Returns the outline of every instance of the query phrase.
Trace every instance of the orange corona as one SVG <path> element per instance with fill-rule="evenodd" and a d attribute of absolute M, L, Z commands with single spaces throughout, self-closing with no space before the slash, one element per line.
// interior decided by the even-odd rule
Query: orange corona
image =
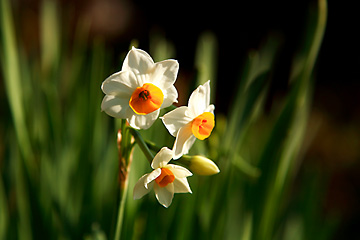
<path fill-rule="evenodd" d="M 169 169 L 165 168 L 161 168 L 161 173 L 155 180 L 155 181 L 160 187 L 164 187 L 171 183 L 175 180 L 175 176 L 174 175 Z"/>
<path fill-rule="evenodd" d="M 192 132 L 197 139 L 203 140 L 208 137 L 209 137 L 215 125 L 214 114 L 213 114 L 209 112 L 204 112 L 204 113 L 196 117 L 192 122 Z"/>
<path fill-rule="evenodd" d="M 150 83 L 146 83 L 141 87 L 137 87 L 135 91 L 133 92 L 129 102 L 129 104 L 133 111 L 137 114 L 141 115 L 145 115 L 150 113 L 160 108 L 162 104 L 164 99 L 164 95 L 160 88 Z"/>

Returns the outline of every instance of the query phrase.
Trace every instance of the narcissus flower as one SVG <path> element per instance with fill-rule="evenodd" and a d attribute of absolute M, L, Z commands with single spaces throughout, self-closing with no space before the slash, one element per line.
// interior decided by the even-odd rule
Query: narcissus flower
<path fill-rule="evenodd" d="M 165 207 L 169 207 L 172 201 L 174 193 L 192 193 L 186 177 L 192 176 L 192 173 L 187 169 L 178 165 L 168 164 L 168 163 L 173 157 L 173 151 L 167 148 L 168 147 L 163 147 L 156 155 L 153 160 L 151 166 L 154 170 L 150 173 L 144 175 L 139 179 L 134 188 L 133 195 L 134 199 L 139 199 L 145 195 L 153 188 L 157 199 L 159 203 Z"/>
<path fill-rule="evenodd" d="M 111 116 L 117 118 L 127 119 L 131 127 L 138 129 L 148 129 L 158 117 L 160 109 L 168 107 L 177 101 L 178 94 L 174 84 L 178 73 L 179 65 L 177 61 L 170 59 L 155 63 L 148 53 L 142 50 L 133 47 L 126 56 L 121 71 L 115 73 L 106 79 L 102 84 L 102 91 L 106 94 L 101 105 L 101 109 Z"/>
<path fill-rule="evenodd" d="M 210 104 L 210 81 L 207 81 L 204 85 L 200 85 L 191 95 L 188 102 L 188 106 L 184 106 L 177 108 L 166 114 L 161 118 L 169 133 L 176 138 L 173 149 L 174 153 L 174 159 L 179 159 L 182 155 L 187 153 L 197 138 L 198 139 L 203 140 L 208 137 L 209 137 L 215 125 L 214 109 L 214 105 Z"/>

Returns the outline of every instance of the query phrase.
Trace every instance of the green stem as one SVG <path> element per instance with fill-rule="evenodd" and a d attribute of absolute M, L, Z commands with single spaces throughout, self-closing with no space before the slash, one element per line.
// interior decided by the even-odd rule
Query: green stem
<path fill-rule="evenodd" d="M 115 240 L 119 240 L 121 238 L 121 234 L 123 219 L 125 208 L 125 203 L 127 195 L 128 189 L 128 179 L 127 177 L 124 183 L 124 187 L 121 191 L 120 189 L 120 200 L 118 212 L 117 224 L 116 227 Z"/>
<path fill-rule="evenodd" d="M 114 240 L 119 240 L 121 236 L 121 232 L 122 226 L 125 207 L 125 203 L 127 195 L 128 189 L 128 174 L 130 169 L 131 161 L 131 154 L 129 151 L 133 150 L 133 145 L 131 142 L 131 138 L 126 134 L 130 133 L 134 137 L 135 141 L 139 146 L 150 163 L 151 163 L 154 157 L 153 153 L 151 152 L 150 148 L 155 151 L 157 151 L 160 149 L 153 143 L 149 142 L 145 142 L 140 133 L 136 130 L 130 127 L 126 126 L 126 122 L 122 120 L 121 125 L 121 131 L 122 135 L 119 146 L 119 164 L 125 163 L 126 165 L 125 176 L 120 188 L 120 201 L 119 205 L 117 222 L 115 236 Z M 121 159 L 125 157 L 125 161 Z"/>
<path fill-rule="evenodd" d="M 135 139 L 136 142 L 139 146 L 143 152 L 149 162 L 151 163 L 154 157 L 153 153 L 150 150 L 148 146 L 145 142 L 144 140 L 138 131 L 132 128 L 129 128 L 130 133 L 132 134 Z"/>
<path fill-rule="evenodd" d="M 184 155 L 175 162 L 179 163 L 185 167 L 189 167 L 192 157 L 192 156 L 187 155 Z M 153 151 L 155 152 L 159 152 L 161 149 L 161 147 L 160 147 L 154 143 L 150 141 L 146 140 L 145 141 L 145 142 L 148 148 Z"/>
<path fill-rule="evenodd" d="M 132 151 L 131 138 L 127 134 L 129 131 L 133 137 L 134 137 L 135 141 L 139 146 L 143 152 L 150 163 L 151 163 L 154 157 L 152 153 L 146 144 L 142 137 L 138 131 L 130 127 L 126 126 L 124 120 L 121 125 L 121 132 L 123 135 L 121 141 L 120 139 L 121 144 L 119 146 L 119 164 L 125 163 L 128 166 L 125 166 L 125 172 L 121 172 L 121 168 L 119 174 L 123 173 L 125 176 L 122 183 L 120 185 L 120 201 L 118 210 L 117 225 L 116 224 L 115 240 L 119 240 L 121 237 L 121 233 L 125 208 L 125 203 L 127 195 L 128 189 L 128 174 L 130 169 L 131 161 L 131 153 L 126 151 Z M 126 157 L 125 162 L 122 158 Z"/>
<path fill-rule="evenodd" d="M 159 152 L 161 149 L 162 148 L 158 146 L 154 143 L 150 141 L 146 140 L 145 140 L 147 147 L 151 150 L 155 152 Z"/>
<path fill-rule="evenodd" d="M 132 151 L 131 145 L 131 139 L 128 135 L 128 131 L 129 127 L 126 126 L 126 120 L 122 119 L 119 123 L 120 125 L 120 129 L 118 133 L 117 139 L 119 159 L 119 185 L 120 189 L 119 194 L 120 194 L 117 221 L 115 235 L 115 240 L 119 240 L 121 238 L 121 234 L 124 214 L 125 208 L 125 203 L 127 195 L 128 189 L 128 177 L 130 169 L 131 163 L 131 149 Z"/>

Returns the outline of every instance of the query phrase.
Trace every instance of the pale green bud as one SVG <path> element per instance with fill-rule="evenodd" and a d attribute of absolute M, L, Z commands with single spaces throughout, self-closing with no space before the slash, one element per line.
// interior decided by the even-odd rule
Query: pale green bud
<path fill-rule="evenodd" d="M 216 174 L 220 172 L 220 171 L 217 165 L 211 160 L 205 157 L 198 155 L 194 156 L 183 156 L 183 157 L 179 159 L 183 164 L 187 165 L 188 169 L 195 174 L 207 176 Z"/>

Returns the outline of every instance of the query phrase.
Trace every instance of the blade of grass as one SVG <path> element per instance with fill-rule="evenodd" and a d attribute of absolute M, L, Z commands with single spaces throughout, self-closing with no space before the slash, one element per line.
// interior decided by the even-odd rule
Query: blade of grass
<path fill-rule="evenodd" d="M 173 44 L 166 39 L 163 33 L 159 32 L 151 32 L 150 35 L 150 39 L 149 48 L 151 55 L 155 61 L 156 62 L 166 60 L 164 59 L 174 58 L 175 54 L 175 49 Z"/>
<path fill-rule="evenodd" d="M 321 43 L 325 28 L 326 18 L 326 0 L 319 0 L 318 5 L 316 28 L 309 39 L 311 43 L 309 49 L 305 49 L 305 57 L 302 70 L 296 81 L 285 107 L 276 123 L 268 144 L 263 153 L 262 160 L 262 169 L 272 169 L 268 173 L 263 176 L 259 183 L 261 189 L 258 194 L 262 195 L 261 191 L 266 195 L 259 198 L 264 200 L 263 202 L 264 210 L 258 214 L 259 228 L 257 232 L 257 239 L 271 238 L 275 232 L 274 228 L 280 211 L 279 207 L 285 188 L 289 185 L 289 181 L 291 176 L 290 172 L 292 171 L 296 163 L 303 139 L 308 116 L 311 93 L 311 85 L 310 81 L 312 72 Z M 269 163 L 275 164 L 269 167 Z"/>
<path fill-rule="evenodd" d="M 216 94 L 216 87 L 217 79 L 216 75 L 217 65 L 218 45 L 217 40 L 214 34 L 210 32 L 205 32 L 200 35 L 198 40 L 195 57 L 195 66 L 197 69 L 197 86 L 203 84 L 209 80 L 212 81 L 210 85 L 211 89 L 210 102 L 214 103 L 215 98 Z"/>
<path fill-rule="evenodd" d="M 57 9 L 56 1 L 50 0 L 42 0 L 41 19 L 40 23 L 41 25 L 41 35 L 42 59 L 41 57 L 42 70 L 45 76 L 55 70 L 55 68 L 58 64 L 60 52 L 59 45 L 60 38 L 59 33 L 60 33 L 58 24 L 59 14 L 57 13 Z"/>
<path fill-rule="evenodd" d="M 259 51 L 251 51 L 248 56 L 248 60 L 241 77 L 239 85 L 236 92 L 236 98 L 234 99 L 230 109 L 229 108 L 230 117 L 227 129 L 228 129 L 223 145 L 227 147 L 226 152 L 232 150 L 244 136 L 249 123 L 256 107 L 255 106 L 266 92 L 267 88 L 267 83 L 271 73 L 271 67 L 274 61 L 276 50 L 280 41 L 275 36 L 271 36 Z"/>
<path fill-rule="evenodd" d="M 234 149 L 240 149 L 242 142 L 251 123 L 259 112 L 264 101 L 267 91 L 268 81 L 271 75 L 271 67 L 274 61 L 276 51 L 279 41 L 275 36 L 271 36 L 260 50 L 250 52 L 247 64 L 245 68 L 238 88 L 236 97 L 229 111 L 229 122 L 224 135 L 223 143 L 225 154 L 231 161 L 230 162 L 242 172 L 251 177 L 259 177 L 259 170 L 255 168 L 240 155 L 239 151 L 234 151 Z"/>
<path fill-rule="evenodd" d="M 32 238 L 31 212 L 28 190 L 25 178 L 26 174 L 24 174 L 24 165 L 19 155 L 19 151 L 16 145 L 11 148 L 13 162 L 12 163 L 12 168 L 15 185 L 16 199 L 17 208 L 19 219 L 17 223 L 18 239 L 31 240 Z"/>
<path fill-rule="evenodd" d="M 0 174 L 0 210 L 1 208 L 0 215 L 0 239 L 6 239 L 7 232 L 9 221 L 9 215 L 7 205 L 8 205 L 7 200 L 3 178 L 2 174 Z"/>
<path fill-rule="evenodd" d="M 13 21 L 12 12 L 9 1 L 3 0 L 1 3 L 1 25 L 0 29 L 2 37 L 1 51 L 3 54 L 2 59 L 3 59 L 1 64 L 3 69 L 5 86 L 15 128 L 18 143 L 28 171 L 32 178 L 35 177 L 35 165 L 32 163 L 33 153 L 30 142 L 29 133 L 25 121 L 24 101 L 23 96 L 23 90 L 21 80 L 21 75 L 19 63 L 19 56 L 17 42 L 15 34 L 15 30 Z"/>

